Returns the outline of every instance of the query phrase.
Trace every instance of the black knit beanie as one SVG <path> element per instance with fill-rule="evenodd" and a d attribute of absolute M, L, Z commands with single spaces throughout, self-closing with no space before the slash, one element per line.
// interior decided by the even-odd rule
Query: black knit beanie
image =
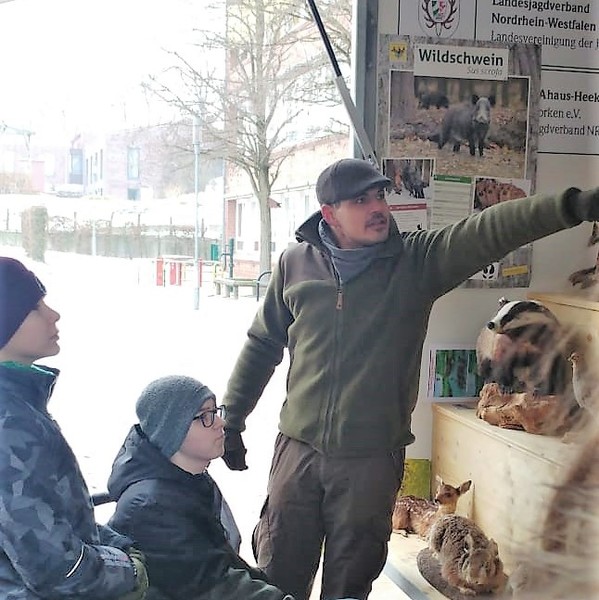
<path fill-rule="evenodd" d="M 29 314 L 46 294 L 46 290 L 40 280 L 19 261 L 8 257 L 0 257 L 0 350 L 7 344 Z"/>
<path fill-rule="evenodd" d="M 165 456 L 169 458 L 179 450 L 189 430 L 192 420 L 206 400 L 215 397 L 214 393 L 206 386 L 192 377 L 175 375 L 163 377 L 152 382 L 143 390 L 136 404 L 136 412 L 142 430 L 153 444 L 158 447 Z"/>

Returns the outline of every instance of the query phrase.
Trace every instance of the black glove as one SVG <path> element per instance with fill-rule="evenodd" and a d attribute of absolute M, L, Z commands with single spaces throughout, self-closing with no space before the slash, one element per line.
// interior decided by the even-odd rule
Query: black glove
<path fill-rule="evenodd" d="M 118 600 L 142 600 L 145 598 L 146 592 L 149 586 L 149 582 L 145 564 L 145 557 L 140 551 L 132 547 L 128 550 L 128 555 L 134 567 L 136 577 L 135 588 L 128 593 L 118 598 Z"/>
<path fill-rule="evenodd" d="M 225 451 L 223 457 L 224 460 L 229 469 L 234 470 L 246 470 L 248 467 L 245 460 L 245 456 L 247 451 L 244 445 L 240 431 L 225 428 L 225 440 L 224 445 Z"/>
<path fill-rule="evenodd" d="M 577 222 L 584 221 L 594 221 L 599 220 L 599 188 L 589 190 L 581 191 L 576 188 L 571 188 L 566 191 L 566 205 L 569 213 Z"/>

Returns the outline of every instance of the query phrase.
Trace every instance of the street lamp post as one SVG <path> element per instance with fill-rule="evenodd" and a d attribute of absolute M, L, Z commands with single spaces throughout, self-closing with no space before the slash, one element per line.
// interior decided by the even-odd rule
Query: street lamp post
<path fill-rule="evenodd" d="M 200 157 L 201 135 L 201 121 L 200 116 L 196 114 L 193 120 L 193 137 L 194 159 L 194 179 L 195 201 L 195 219 L 194 242 L 194 263 L 195 281 L 193 305 L 194 310 L 199 310 L 200 290 L 199 248 L 200 228 L 199 205 L 199 179 Z"/>
<path fill-rule="evenodd" d="M 96 234 L 97 225 L 95 215 L 92 217 L 92 221 L 91 223 L 92 227 L 91 250 L 91 254 L 94 258 L 95 257 L 97 253 L 97 232 Z"/>

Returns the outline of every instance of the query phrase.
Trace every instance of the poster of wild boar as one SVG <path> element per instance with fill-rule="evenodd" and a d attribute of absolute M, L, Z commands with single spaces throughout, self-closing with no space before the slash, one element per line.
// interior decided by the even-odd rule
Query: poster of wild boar
<path fill-rule="evenodd" d="M 457 69 L 444 65 L 442 51 L 437 68 L 419 72 L 417 49 L 432 41 L 427 38 L 382 35 L 379 53 L 379 80 L 377 138 L 376 149 L 379 156 L 391 157 L 434 158 L 436 174 L 483 176 L 535 179 L 540 93 L 540 47 L 532 45 L 503 46 L 497 43 L 468 40 L 436 40 L 428 46 L 441 49 L 445 46 L 455 49 L 464 48 L 464 57 L 455 52 L 450 58 L 457 62 L 471 58 L 467 51 L 473 55 L 472 60 L 498 60 L 495 54 L 504 49 L 507 58 L 502 77 L 489 77 L 495 72 L 492 67 L 483 68 L 466 64 Z M 487 57 L 476 56 L 483 49 L 487 51 Z"/>
<path fill-rule="evenodd" d="M 524 44 L 501 45 L 495 42 L 386 35 L 380 35 L 379 52 L 377 133 L 375 146 L 384 170 L 394 183 L 392 211 L 400 228 L 440 228 L 501 201 L 518 199 L 535 192 L 540 100 L 541 55 L 540 46 Z M 532 245 L 527 245 L 487 268 L 463 285 L 467 287 L 527 287 L 531 281 Z"/>

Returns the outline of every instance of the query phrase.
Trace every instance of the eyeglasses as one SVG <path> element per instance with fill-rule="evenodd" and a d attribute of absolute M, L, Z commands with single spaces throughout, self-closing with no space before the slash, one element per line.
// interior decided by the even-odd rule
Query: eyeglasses
<path fill-rule="evenodd" d="M 225 420 L 226 410 L 225 406 L 221 405 L 212 409 L 206 410 L 199 414 L 193 417 L 192 421 L 200 420 L 202 424 L 205 428 L 209 428 L 213 426 L 216 414 L 218 414 L 219 418 Z"/>

